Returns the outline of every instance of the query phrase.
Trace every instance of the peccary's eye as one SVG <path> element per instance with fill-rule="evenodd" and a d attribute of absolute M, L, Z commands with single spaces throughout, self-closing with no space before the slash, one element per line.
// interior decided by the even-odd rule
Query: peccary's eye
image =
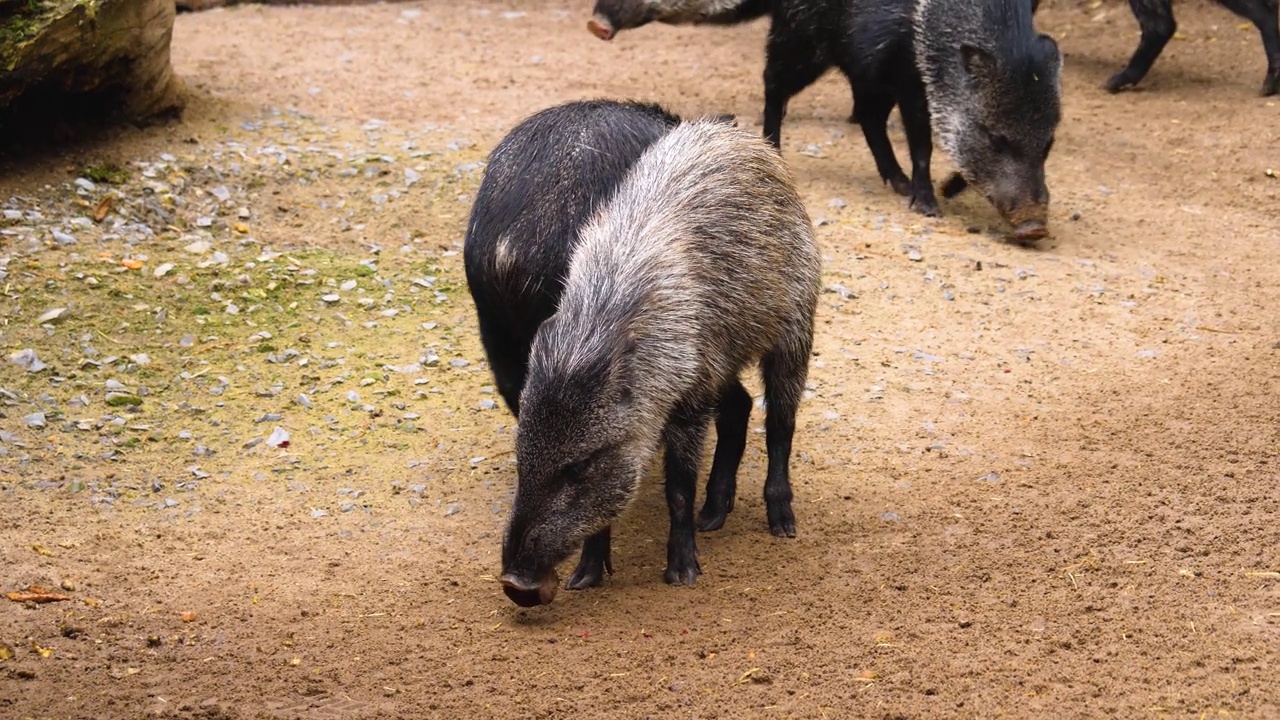
<path fill-rule="evenodd" d="M 1012 154 L 1013 150 L 1012 144 L 1003 136 L 992 132 L 984 128 L 984 131 L 992 148 L 996 153 L 1003 154 Z"/>
<path fill-rule="evenodd" d="M 561 472 L 562 477 L 568 481 L 573 482 L 580 482 L 585 478 L 589 469 L 596 458 L 595 454 L 583 459 L 565 466 Z"/>

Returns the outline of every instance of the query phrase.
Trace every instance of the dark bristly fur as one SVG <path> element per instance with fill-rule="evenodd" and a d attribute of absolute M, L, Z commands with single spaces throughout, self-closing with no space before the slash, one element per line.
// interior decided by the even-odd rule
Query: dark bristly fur
<path fill-rule="evenodd" d="M 1129 5 L 1141 29 L 1140 42 L 1126 67 L 1108 79 L 1103 86 L 1107 91 L 1114 93 L 1137 84 L 1146 76 L 1168 42 L 1173 38 L 1177 27 L 1172 8 L 1172 0 L 1129 0 Z M 1280 4 L 1275 0 L 1215 0 L 1230 11 L 1250 21 L 1260 33 L 1268 68 L 1259 92 L 1263 96 L 1280 94 Z M 1032 0 L 1033 11 L 1038 8 L 1039 0 Z"/>
<path fill-rule="evenodd" d="M 464 263 L 469 290 L 478 311 L 481 338 L 499 392 L 513 414 L 519 415 L 518 397 L 523 386 L 530 345 L 539 325 L 556 310 L 577 230 L 611 194 L 639 155 L 680 120 L 655 104 L 600 100 L 573 102 L 539 111 L 518 124 L 492 151 L 470 215 L 464 246 Z"/>
<path fill-rule="evenodd" d="M 581 229 L 558 311 L 541 326 L 533 342 L 517 437 L 518 489 L 503 545 L 503 580 L 510 598 L 523 605 L 550 602 L 555 565 L 582 545 L 582 557 L 568 584 L 573 589 L 599 584 L 609 568 L 610 527 L 633 497 L 657 450 L 665 449 L 666 492 L 671 522 L 665 578 L 671 584 L 693 584 L 700 571 L 694 536 L 694 493 L 704 440 L 718 403 L 746 417 L 751 402 L 738 377 L 748 365 L 759 364 L 765 383 L 768 469 L 764 492 L 770 529 L 776 536 L 794 536 L 788 463 L 796 413 L 807 373 L 819 279 L 819 260 L 809 219 L 786 166 L 774 150 L 756 136 L 720 121 L 683 122 L 648 148 L 596 216 Z M 704 516 L 724 511 L 726 483 L 709 483 Z M 718 447 L 711 477 L 715 482 L 722 451 L 740 456 L 746 433 L 734 418 L 734 447 Z"/>

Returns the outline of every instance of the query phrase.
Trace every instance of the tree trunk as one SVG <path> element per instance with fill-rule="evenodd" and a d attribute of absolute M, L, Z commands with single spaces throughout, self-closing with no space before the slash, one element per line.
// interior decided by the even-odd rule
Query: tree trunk
<path fill-rule="evenodd" d="M 114 119 L 142 120 L 181 109 L 183 89 L 170 64 L 170 47 L 175 11 L 174 0 L 0 0 L 0 130 L 11 127 L 34 127 L 51 122 Z"/>

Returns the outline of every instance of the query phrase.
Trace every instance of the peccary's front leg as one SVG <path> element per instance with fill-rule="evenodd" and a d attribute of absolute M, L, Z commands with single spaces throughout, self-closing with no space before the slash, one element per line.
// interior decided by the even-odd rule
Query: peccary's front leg
<path fill-rule="evenodd" d="M 1109 92 L 1115 93 L 1126 87 L 1134 85 L 1144 78 L 1166 45 L 1176 32 L 1176 24 L 1172 11 L 1171 0 L 1129 0 L 1130 7 L 1141 28 L 1141 36 L 1139 44 L 1126 67 L 1108 79 L 1103 88 Z"/>
<path fill-rule="evenodd" d="M 675 585 L 693 585 L 701 571 L 696 549 L 694 515 L 693 507 L 703 445 L 710 420 L 711 409 L 703 404 L 687 400 L 679 403 L 669 419 L 664 431 L 666 494 L 670 518 L 667 566 L 665 572 L 665 582 Z"/>
<path fill-rule="evenodd" d="M 913 171 L 911 177 L 910 206 L 925 216 L 935 217 L 940 214 L 930 175 L 932 147 L 932 131 L 924 86 L 914 83 L 909 87 L 903 88 L 899 95 L 898 103 L 909 145 Z"/>
<path fill-rule="evenodd" d="M 752 400 L 750 395 L 739 381 L 734 381 L 722 395 L 719 404 L 716 422 L 717 438 L 714 457 L 706 488 L 706 496 L 697 521 L 698 529 L 705 532 L 720 529 L 724 524 L 728 514 L 733 510 L 736 493 L 736 476 L 746 445 Z"/>
<path fill-rule="evenodd" d="M 818 44 L 810 38 L 797 36 L 793 29 L 782 26 L 776 21 L 771 28 L 766 51 L 766 64 L 764 72 L 765 100 L 763 123 L 763 132 L 766 139 L 779 149 L 781 128 L 789 100 L 814 82 L 830 65 L 819 60 L 816 56 Z"/>
<path fill-rule="evenodd" d="M 1277 2 L 1265 0 L 1219 0 L 1223 5 L 1235 13 L 1251 21 L 1259 31 L 1268 63 L 1268 69 L 1260 90 L 1261 96 L 1280 95 L 1280 19 L 1277 14 Z"/>
<path fill-rule="evenodd" d="M 879 93 L 864 94 L 860 102 L 856 104 L 854 110 L 859 116 L 859 123 L 882 180 L 891 186 L 896 193 L 906 196 L 910 194 L 911 186 L 895 156 L 887 131 L 887 121 L 896 101 L 891 94 Z"/>
<path fill-rule="evenodd" d="M 605 574 L 611 575 L 613 571 L 611 560 L 611 525 L 589 537 L 584 544 L 579 563 L 566 585 L 568 589 L 579 590 L 602 585 Z"/>

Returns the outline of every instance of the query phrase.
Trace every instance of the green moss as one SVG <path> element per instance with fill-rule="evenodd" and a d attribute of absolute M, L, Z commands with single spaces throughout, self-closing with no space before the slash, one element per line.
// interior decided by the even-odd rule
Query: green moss
<path fill-rule="evenodd" d="M 88 179 L 96 183 L 105 183 L 113 185 L 120 185 L 126 182 L 130 176 L 128 171 L 111 162 L 85 166 L 82 174 Z"/>

